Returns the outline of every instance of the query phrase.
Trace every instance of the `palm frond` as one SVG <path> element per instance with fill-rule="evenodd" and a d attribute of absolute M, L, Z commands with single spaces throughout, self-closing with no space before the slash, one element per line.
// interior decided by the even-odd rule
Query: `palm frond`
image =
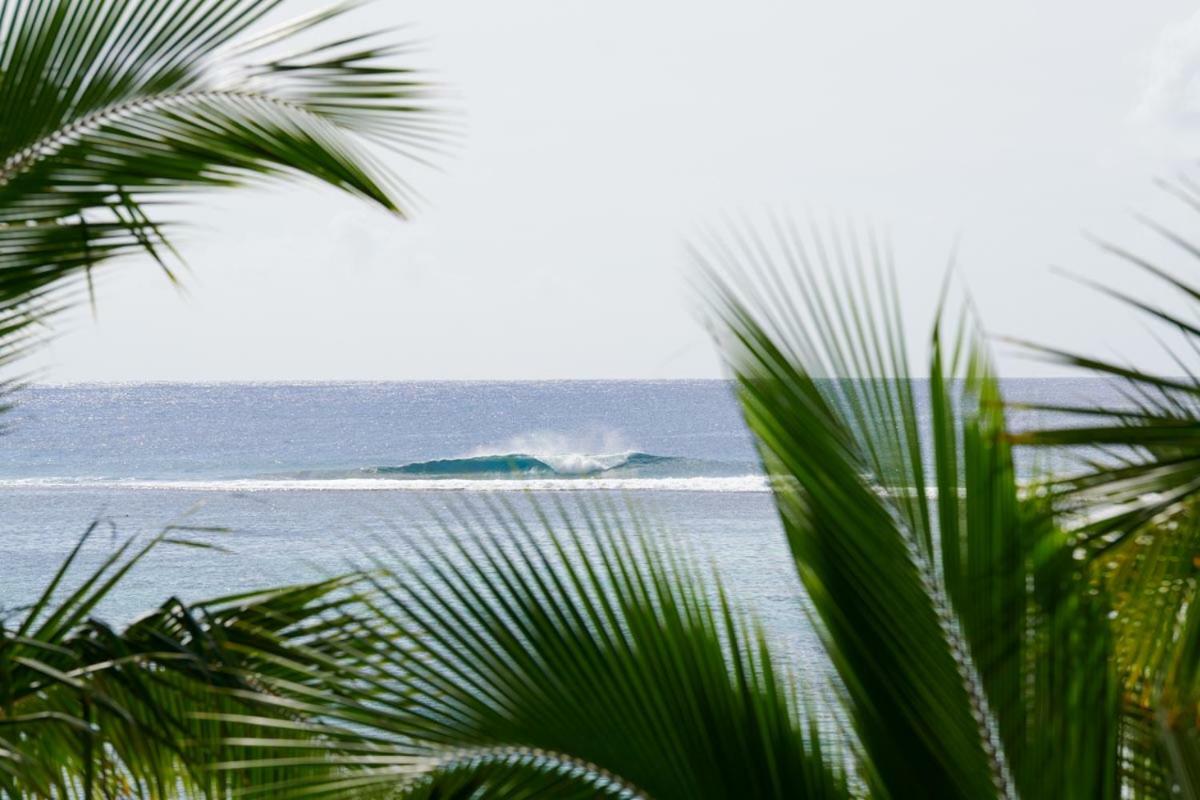
<path fill-rule="evenodd" d="M 1069 449 L 1086 457 L 1085 467 L 1076 474 L 1063 477 L 1056 486 L 1064 508 L 1081 507 L 1087 516 L 1082 515 L 1077 529 L 1101 553 L 1167 516 L 1187 511 L 1200 488 L 1200 380 L 1190 363 L 1200 351 L 1200 329 L 1186 310 L 1200 301 L 1200 289 L 1174 272 L 1127 248 L 1098 239 L 1101 250 L 1158 283 L 1176 303 L 1144 299 L 1129 291 L 1086 280 L 1082 283 L 1131 308 L 1174 336 L 1178 346 L 1162 345 L 1178 370 L 1175 375 L 1160 375 L 1130 364 L 1022 341 L 1017 343 L 1038 358 L 1107 378 L 1120 395 L 1119 402 L 1105 401 L 1071 424 L 1022 431 L 1012 436 L 1016 444 Z M 1141 218 L 1152 234 L 1190 260 L 1200 257 L 1200 251 L 1185 235 L 1152 220 Z M 1161 183 L 1167 191 L 1195 210 L 1194 187 L 1185 179 Z"/>
<path fill-rule="evenodd" d="M 177 797 L 181 789 L 208 797 L 228 797 L 253 782 L 344 771 L 333 762 L 282 771 L 264 768 L 235 774 L 212 769 L 213 764 L 243 757 L 244 750 L 228 742 L 248 727 L 210 719 L 213 712 L 271 714 L 273 707 L 256 702 L 271 680 L 270 697 L 275 704 L 290 693 L 282 689 L 335 691 L 337 677 L 354 669 L 327 654 L 349 654 L 338 642 L 358 633 L 351 621 L 358 599 L 350 577 L 191 604 L 174 599 L 120 631 L 93 616 L 93 611 L 153 549 L 179 536 L 170 529 L 139 546 L 127 539 L 76 587 L 65 589 L 73 581 L 74 565 L 89 536 L 84 536 L 42 593 L 16 622 L 0 624 L 0 797 L 88 797 L 116 795 L 160 798 Z M 284 736 L 294 742 L 315 737 L 299 726 Z M 281 718 L 296 721 L 302 714 L 275 712 Z"/>
<path fill-rule="evenodd" d="M 818 233 L 808 243 L 796 226 L 778 222 L 770 238 L 747 225 L 710 238 L 694 251 L 697 259 L 713 280 L 713 314 L 722 328 L 718 338 L 734 371 L 746 420 L 758 440 L 765 468 L 775 480 L 776 501 L 801 578 L 819 616 L 829 653 L 846 687 L 856 730 L 871 765 L 878 790 L 897 797 L 916 785 L 931 796 L 975 798 L 1008 794 L 1010 777 L 992 738 L 993 725 L 973 666 L 966 661 L 965 645 L 934 582 L 933 540 L 928 518 L 920 444 L 906 434 L 914 417 L 896 397 L 911 392 L 903 355 L 860 322 L 864 319 L 888 319 L 874 302 L 880 299 L 865 262 L 873 253 L 846 260 L 851 249 L 839 235 L 831 245 Z M 798 297 L 807 307 L 778 308 Z"/>
<path fill-rule="evenodd" d="M 0 4 L 0 134 L 0 310 L 15 314 L 28 300 L 73 277 L 90 276 L 92 268 L 122 254 L 146 253 L 168 270 L 175 259 L 168 239 L 174 220 L 164 216 L 181 191 L 243 184 L 272 177 L 304 176 L 317 179 L 403 216 L 413 201 L 412 191 L 374 152 L 380 144 L 418 161 L 445 139 L 449 129 L 432 104 L 430 85 L 410 66 L 403 65 L 411 50 L 373 33 L 328 39 L 323 32 L 358 3 L 341 3 L 286 25 L 255 32 L 280 5 L 279 0 L 114 0 L 85 4 L 74 0 L 6 0 Z"/>
<path fill-rule="evenodd" d="M 965 322 L 948 341 L 941 321 L 931 339 L 928 421 L 917 412 L 916 384 L 906 361 L 889 254 L 876 238 L 856 246 L 853 231 L 808 229 L 776 219 L 768 232 L 745 225 L 707 238 L 694 252 L 712 281 L 717 335 L 736 378 L 747 422 L 757 439 L 801 578 L 813 602 L 828 651 L 841 677 L 877 793 L 904 797 L 916 787 L 929 796 L 1116 797 L 1119 791 L 1118 701 L 1103 594 L 1095 595 L 1084 566 L 1073 561 L 1070 539 L 1056 529 L 1046 505 L 1019 492 L 997 386 L 978 335 Z"/>
<path fill-rule="evenodd" d="M 762 632 L 750 627 L 729 602 L 706 591 L 682 557 L 668 555 L 650 542 L 648 530 L 624 534 L 615 509 L 561 508 L 532 525 L 512 509 L 472 506 L 439 533 L 412 538 L 407 554 L 384 542 L 368 566 L 375 575 L 377 639 L 390 643 L 377 650 L 377 671 L 363 675 L 364 691 L 360 701 L 337 704 L 313 697 L 326 719 L 354 732 L 353 786 L 393 786 L 412 796 L 543 796 L 688 797 L 849 797 L 846 749 L 827 745 L 802 700 L 780 673 Z M 338 794 L 348 785 L 340 781 L 298 781 L 257 788 L 262 793 Z"/>
<path fill-rule="evenodd" d="M 1076 516 L 1075 530 L 1100 582 L 1112 597 L 1117 661 L 1126 699 L 1122 739 L 1132 764 L 1144 775 L 1147 790 L 1141 796 L 1163 796 L 1155 787 L 1165 786 L 1178 796 L 1200 796 L 1200 751 L 1198 747 L 1200 704 L 1195 668 L 1200 642 L 1200 607 L 1197 583 L 1197 505 L 1200 491 L 1200 383 L 1195 366 L 1200 337 L 1193 315 L 1200 293 L 1190 278 L 1130 249 L 1100 241 L 1100 248 L 1166 290 L 1159 300 L 1148 300 L 1130 291 L 1089 282 L 1090 286 L 1148 319 L 1153 330 L 1165 330 L 1174 343 L 1163 345 L 1175 366 L 1175 374 L 1163 375 L 1119 362 L 1025 343 L 1035 356 L 1104 377 L 1119 391 L 1119 400 L 1101 403 L 1086 416 L 1075 415 L 1075 423 L 1023 431 L 1011 438 L 1018 444 L 1066 449 L 1086 456 L 1082 469 L 1059 479 L 1053 487 L 1059 507 Z M 1152 234 L 1191 263 L 1200 253 L 1189 237 L 1166 225 L 1141 218 Z M 1184 177 L 1160 184 L 1192 213 L 1199 209 L 1195 183 Z"/>

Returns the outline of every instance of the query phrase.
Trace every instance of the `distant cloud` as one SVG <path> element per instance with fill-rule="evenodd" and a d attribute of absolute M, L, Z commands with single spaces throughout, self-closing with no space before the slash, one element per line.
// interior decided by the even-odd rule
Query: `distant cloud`
<path fill-rule="evenodd" d="M 1133 114 L 1134 122 L 1148 134 L 1161 140 L 1162 145 L 1172 144 L 1186 146 L 1193 152 L 1197 149 L 1196 135 L 1200 130 L 1200 11 L 1184 21 L 1169 25 L 1162 31 L 1149 59 L 1146 80 L 1139 102 Z"/>

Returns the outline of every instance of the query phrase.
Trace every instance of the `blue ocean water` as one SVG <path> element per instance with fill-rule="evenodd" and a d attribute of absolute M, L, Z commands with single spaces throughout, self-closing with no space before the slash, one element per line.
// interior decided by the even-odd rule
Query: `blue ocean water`
<path fill-rule="evenodd" d="M 100 611 L 115 620 L 128 620 L 173 595 L 191 600 L 343 571 L 373 537 L 386 537 L 403 550 L 406 535 L 438 516 L 451 516 L 471 499 L 506 497 L 527 514 L 532 503 L 627 503 L 652 520 L 667 547 L 686 550 L 707 570 L 713 564 L 733 597 L 753 608 L 788 647 L 806 654 L 816 647 L 804 619 L 800 590 L 751 442 L 726 381 L 574 381 L 497 383 L 403 383 L 36 386 L 22 392 L 0 443 L 0 611 L 29 603 L 91 523 L 100 522 L 80 561 L 84 570 L 106 556 L 125 535 L 150 535 L 168 525 L 228 530 L 190 535 L 221 544 L 229 553 L 168 546 L 155 552 Z M 1013 381 L 1005 388 L 1020 399 L 1086 402 L 1112 392 L 1094 381 Z"/>

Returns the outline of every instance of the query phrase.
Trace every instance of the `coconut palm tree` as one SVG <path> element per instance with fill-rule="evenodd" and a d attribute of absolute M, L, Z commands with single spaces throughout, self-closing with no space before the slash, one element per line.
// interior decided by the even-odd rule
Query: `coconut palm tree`
<path fill-rule="evenodd" d="M 807 230 L 776 220 L 768 229 L 736 228 L 698 243 L 695 257 L 713 281 L 711 313 L 766 474 L 827 663 L 798 663 L 714 580 L 662 545 L 653 523 L 616 507 L 588 505 L 548 509 L 534 527 L 528 508 L 468 507 L 433 535 L 414 535 L 403 553 L 384 544 L 362 565 L 372 584 L 367 625 L 379 645 L 357 674 L 362 685 L 327 703 L 313 697 L 327 731 L 305 759 L 294 742 L 272 743 L 278 721 L 263 720 L 260 755 L 233 766 L 325 765 L 336 741 L 344 774 L 286 777 L 254 788 L 261 795 L 323 796 L 384 787 L 403 797 L 782 797 L 1095 798 L 1187 796 L 1200 760 L 1162 721 L 1182 709 L 1195 716 L 1193 699 L 1148 690 L 1148 660 L 1178 693 L 1194 669 L 1194 650 L 1163 646 L 1158 634 L 1194 624 L 1163 611 L 1159 591 L 1178 579 L 1181 547 L 1154 536 L 1137 550 L 1100 557 L 1084 544 L 1089 532 L 1050 486 L 1019 484 L 998 383 L 971 317 L 942 311 L 929 339 L 928 416 L 919 412 L 886 248 L 874 237 Z M 1195 593 L 1195 577 L 1187 576 L 1177 594 Z"/>

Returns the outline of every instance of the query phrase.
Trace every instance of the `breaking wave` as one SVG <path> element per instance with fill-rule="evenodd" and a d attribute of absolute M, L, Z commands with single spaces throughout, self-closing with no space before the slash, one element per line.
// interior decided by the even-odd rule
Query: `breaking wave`
<path fill-rule="evenodd" d="M 578 453 L 533 455 L 524 453 L 512 453 L 420 461 L 399 466 L 371 468 L 365 471 L 388 476 L 454 477 L 473 476 L 592 476 L 619 470 L 626 471 L 649 467 L 661 467 L 682 463 L 688 460 L 639 452 L 609 454 L 590 454 Z"/>
<path fill-rule="evenodd" d="M 108 489 L 246 492 L 309 491 L 646 491 L 756 492 L 768 490 L 767 480 L 750 465 L 628 451 L 603 454 L 573 453 L 547 454 L 507 453 L 416 461 L 395 466 L 376 466 L 353 469 L 310 471 L 240 477 L 165 477 L 159 478 L 51 477 L 0 479 L 0 489 Z"/>

